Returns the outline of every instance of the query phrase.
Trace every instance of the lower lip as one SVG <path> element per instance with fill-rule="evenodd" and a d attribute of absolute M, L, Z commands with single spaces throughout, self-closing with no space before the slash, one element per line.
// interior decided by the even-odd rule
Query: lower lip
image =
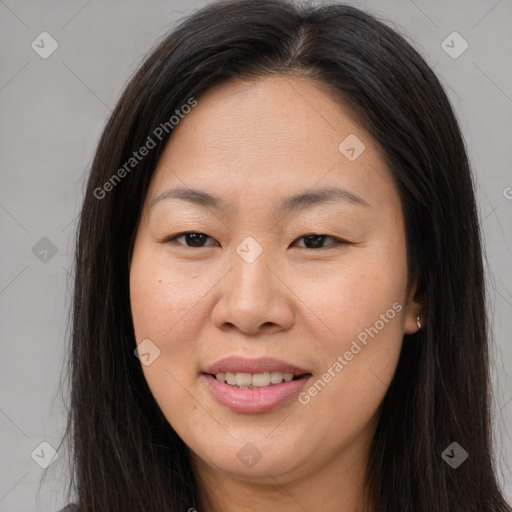
<path fill-rule="evenodd" d="M 245 389 L 234 387 L 219 381 L 211 375 L 207 374 L 202 375 L 213 394 L 219 403 L 236 412 L 243 413 L 265 413 L 277 408 L 288 402 L 291 398 L 299 393 L 311 376 L 307 375 L 295 380 L 284 382 L 259 389 Z"/>

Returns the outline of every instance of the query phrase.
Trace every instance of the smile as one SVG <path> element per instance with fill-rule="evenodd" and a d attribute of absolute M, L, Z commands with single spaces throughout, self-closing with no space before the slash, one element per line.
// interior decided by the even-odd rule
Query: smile
<path fill-rule="evenodd" d="M 312 375 L 306 370 L 280 360 L 268 358 L 250 359 L 231 357 L 222 360 L 206 368 L 201 377 L 211 395 L 220 404 L 235 412 L 242 413 L 262 413 L 269 412 L 284 405 L 300 392 Z"/>

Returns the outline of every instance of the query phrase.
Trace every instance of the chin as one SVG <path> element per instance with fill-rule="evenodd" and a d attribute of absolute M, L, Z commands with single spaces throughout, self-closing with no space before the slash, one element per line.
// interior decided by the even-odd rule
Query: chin
<path fill-rule="evenodd" d="M 304 469 L 305 459 L 305 452 L 296 448 L 300 443 L 288 438 L 286 443 L 281 439 L 266 439 L 260 435 L 246 435 L 243 440 L 230 438 L 224 445 L 215 444 L 215 448 L 211 445 L 199 447 L 193 451 L 193 458 L 197 465 L 199 461 L 215 470 L 230 474 L 244 480 L 275 484 L 274 478 L 283 478 L 287 475 L 295 474 L 300 468 Z M 256 440 L 250 442 L 251 438 Z"/>

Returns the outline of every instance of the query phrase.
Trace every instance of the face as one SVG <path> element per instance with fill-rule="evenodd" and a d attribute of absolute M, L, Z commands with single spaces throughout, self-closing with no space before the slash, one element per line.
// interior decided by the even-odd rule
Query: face
<path fill-rule="evenodd" d="M 145 378 L 163 414 L 189 448 L 195 468 L 204 475 L 224 471 L 250 482 L 287 482 L 328 470 L 345 471 L 365 454 L 375 428 L 378 411 L 396 368 L 404 333 L 415 332 L 419 305 L 414 300 L 414 286 L 408 289 L 405 229 L 399 196 L 377 145 L 326 87 L 304 78 L 274 76 L 251 81 L 234 80 L 209 90 L 175 128 L 152 178 L 138 228 L 130 270 L 130 295 L 135 334 Z M 214 198 L 191 192 L 196 189 Z"/>

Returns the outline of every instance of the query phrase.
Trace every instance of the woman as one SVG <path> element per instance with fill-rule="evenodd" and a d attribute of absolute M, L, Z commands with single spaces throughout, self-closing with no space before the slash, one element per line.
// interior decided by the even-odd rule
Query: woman
<path fill-rule="evenodd" d="M 401 36 L 368 14 L 347 5 L 297 6 L 283 0 L 243 0 L 211 4 L 188 18 L 151 52 L 124 92 L 105 128 L 91 169 L 78 232 L 71 363 L 72 399 L 67 435 L 72 449 L 77 511 L 212 511 L 280 510 L 465 512 L 510 511 L 496 482 L 490 437 L 487 326 L 480 236 L 472 179 L 462 136 L 446 94 L 426 62 Z"/>

